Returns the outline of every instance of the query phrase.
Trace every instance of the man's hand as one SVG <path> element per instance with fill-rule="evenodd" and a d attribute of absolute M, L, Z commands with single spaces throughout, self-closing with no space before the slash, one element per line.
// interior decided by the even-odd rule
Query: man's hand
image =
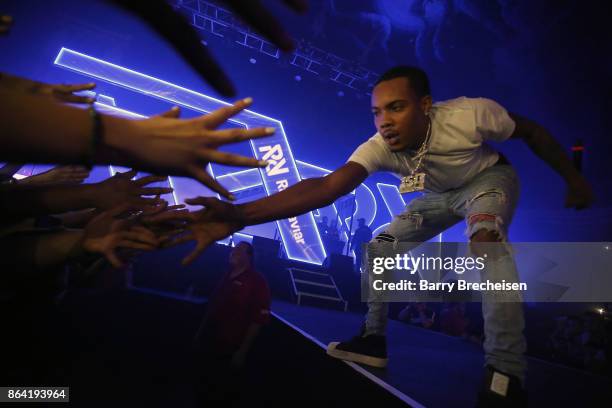
<path fill-rule="evenodd" d="M 236 206 L 211 197 L 199 197 L 185 200 L 187 204 L 204 206 L 204 209 L 191 213 L 192 222 L 187 225 L 187 233 L 174 239 L 168 246 L 172 246 L 193 240 L 196 240 L 196 246 L 192 252 L 182 260 L 182 265 L 187 265 L 194 261 L 208 246 L 217 241 L 225 238 L 237 231 L 241 230 L 244 226 L 243 216 Z"/>
<path fill-rule="evenodd" d="M 184 120 L 178 119 L 179 109 L 175 108 L 163 114 L 139 121 L 132 121 L 136 129 L 135 138 L 125 138 L 120 131 L 114 132 L 109 130 L 106 135 L 111 147 L 117 147 L 135 161 L 134 167 L 154 170 L 193 177 L 216 192 L 232 200 L 232 195 L 205 171 L 205 167 L 211 162 L 234 166 L 253 167 L 265 167 L 267 163 L 254 158 L 218 151 L 217 148 L 226 144 L 235 143 L 268 136 L 274 133 L 275 128 L 254 128 L 250 129 L 236 128 L 216 130 L 222 124 L 252 104 L 252 99 L 248 98 L 237 102 L 233 105 L 221 108 L 209 114 L 192 119 Z"/>
<path fill-rule="evenodd" d="M 137 250 L 155 250 L 159 245 L 159 241 L 153 232 L 137 223 L 137 218 L 130 218 L 129 213 L 142 210 L 143 209 L 129 204 L 123 204 L 108 211 L 103 212 L 91 220 L 84 229 L 84 235 L 82 243 L 82 247 L 86 252 L 102 254 L 114 267 L 118 268 L 123 266 L 123 262 L 116 253 L 118 249 L 123 248 Z"/>
<path fill-rule="evenodd" d="M 579 176 L 568 181 L 568 187 L 565 204 L 565 208 L 574 208 L 578 210 L 584 209 L 590 207 L 595 198 L 592 188 L 586 179 L 581 176 Z"/>
<path fill-rule="evenodd" d="M 565 148 L 543 127 L 534 121 L 510 112 L 510 116 L 516 125 L 514 132 L 511 137 L 524 140 L 528 147 L 540 158 L 544 161 L 567 181 L 568 187 L 565 204 L 566 208 L 574 208 L 578 210 L 586 208 L 590 206 L 595 198 L 591 187 L 587 180 L 577 171 L 574 165 L 566 153 Z"/>
<path fill-rule="evenodd" d="M 60 184 L 64 185 L 69 184 L 80 184 L 89 176 L 90 172 L 85 166 L 79 166 L 68 165 L 66 166 L 57 166 L 45 172 L 38 174 L 19 180 L 16 184 L 31 185 L 41 185 Z"/>
<path fill-rule="evenodd" d="M 137 173 L 136 169 L 123 173 L 118 173 L 114 176 L 91 186 L 94 190 L 93 199 L 96 208 L 106 210 L 125 203 L 138 206 L 153 205 L 159 204 L 159 199 L 153 198 L 145 198 L 141 196 L 151 196 L 171 193 L 174 189 L 170 188 L 145 187 L 147 184 L 164 181 L 168 178 L 159 176 L 148 176 L 135 180 L 131 180 Z"/>

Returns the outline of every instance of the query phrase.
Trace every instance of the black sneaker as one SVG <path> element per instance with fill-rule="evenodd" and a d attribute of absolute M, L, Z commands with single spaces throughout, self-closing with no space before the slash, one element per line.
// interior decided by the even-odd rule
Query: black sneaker
<path fill-rule="evenodd" d="M 349 361 L 360 363 L 374 367 L 381 368 L 385 367 L 388 362 L 386 346 L 386 336 L 371 334 L 367 335 L 363 334 L 354 337 L 350 340 L 345 342 L 330 342 L 327 349 L 327 354 L 333 357 Z"/>
<path fill-rule="evenodd" d="M 503 373 L 490 366 L 485 366 L 483 386 L 478 399 L 477 407 L 527 407 L 527 393 L 522 386 L 518 377 Z"/>

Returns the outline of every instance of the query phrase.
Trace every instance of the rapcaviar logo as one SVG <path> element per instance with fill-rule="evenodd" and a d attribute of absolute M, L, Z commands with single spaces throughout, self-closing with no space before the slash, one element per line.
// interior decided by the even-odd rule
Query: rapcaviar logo
<path fill-rule="evenodd" d="M 269 176 L 275 176 L 283 174 L 290 172 L 287 166 L 286 168 L 286 160 L 284 157 L 283 150 L 280 144 L 275 144 L 277 145 L 269 146 L 271 145 L 259 147 L 259 151 L 264 154 L 262 160 L 268 161 L 268 165 L 266 168 L 266 174 Z"/>

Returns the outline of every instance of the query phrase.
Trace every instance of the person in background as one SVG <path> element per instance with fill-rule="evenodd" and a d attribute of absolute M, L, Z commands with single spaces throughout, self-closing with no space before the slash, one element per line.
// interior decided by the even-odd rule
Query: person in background
<path fill-rule="evenodd" d="M 320 221 L 317 225 L 319 232 L 322 238 L 327 235 L 329 227 L 329 223 L 328 218 L 327 216 L 323 216 Z"/>
<path fill-rule="evenodd" d="M 229 267 L 211 298 L 206 313 L 194 338 L 194 343 L 199 359 L 203 364 L 204 374 L 199 392 L 207 401 L 222 400 L 226 402 L 237 402 L 242 383 L 241 379 L 247 356 L 262 327 L 269 323 L 271 295 L 265 278 L 254 269 L 253 247 L 249 243 L 240 242 L 231 250 L 229 258 Z"/>
<path fill-rule="evenodd" d="M 372 239 L 372 232 L 370 228 L 366 225 L 364 218 L 358 218 L 358 227 L 355 231 L 352 238 L 350 248 L 355 254 L 355 270 L 359 272 L 362 261 L 362 244 L 367 243 Z"/>

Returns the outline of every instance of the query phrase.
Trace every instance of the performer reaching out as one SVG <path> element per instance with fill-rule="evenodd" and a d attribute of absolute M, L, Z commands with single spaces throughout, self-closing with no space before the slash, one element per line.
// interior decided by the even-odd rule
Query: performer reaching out
<path fill-rule="evenodd" d="M 380 77 L 372 91 L 372 110 L 377 133 L 358 147 L 344 165 L 325 177 L 306 179 L 277 194 L 249 203 L 234 205 L 211 198 L 188 199 L 188 204 L 199 204 L 207 207 L 195 213 L 189 234 L 176 241 L 181 243 L 195 238 L 197 246 L 184 262 L 190 262 L 211 243 L 227 236 L 247 226 L 295 216 L 328 205 L 353 190 L 375 171 L 390 171 L 401 176 L 400 192 L 424 191 L 423 195 L 411 201 L 403 213 L 396 216 L 386 230 L 368 242 L 366 254 L 371 275 L 373 258 L 382 254 L 398 242 L 415 243 L 425 242 L 463 219 L 467 222 L 467 233 L 470 243 L 507 242 L 507 235 L 519 195 L 519 180 L 513 167 L 506 158 L 484 142 L 491 141 L 501 142 L 511 139 L 522 139 L 534 153 L 552 167 L 568 184 L 566 207 L 587 208 L 594 201 L 590 184 L 573 166 L 560 144 L 541 126 L 531 120 L 508 112 L 495 101 L 484 98 L 458 98 L 433 104 L 427 74 L 418 67 L 399 66 L 391 69 Z M 485 385 L 480 402 L 523 405 L 527 399 L 523 388 L 526 365 L 523 310 L 520 302 L 489 302 L 485 296 L 483 303 L 483 313 L 485 328 Z M 368 302 L 368 311 L 362 332 L 351 340 L 329 343 L 328 355 L 383 368 L 387 364 L 386 331 L 388 304 L 375 299 Z M 516 270 L 512 256 L 502 256 L 490 262 L 498 263 L 490 271 L 494 280 L 516 277 Z"/>

